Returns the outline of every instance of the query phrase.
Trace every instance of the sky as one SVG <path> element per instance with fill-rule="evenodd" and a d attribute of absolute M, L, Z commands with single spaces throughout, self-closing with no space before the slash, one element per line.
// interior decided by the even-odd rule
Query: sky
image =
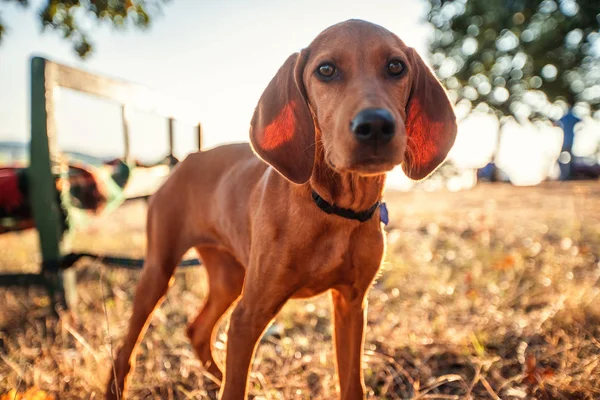
<path fill-rule="evenodd" d="M 0 140 L 11 138 L 26 140 L 28 136 L 29 94 L 29 59 L 32 54 L 41 55 L 57 62 L 148 86 L 194 109 L 205 130 L 205 144 L 209 147 L 226 142 L 247 140 L 249 123 L 260 94 L 283 62 L 290 54 L 307 46 L 320 31 L 331 25 L 349 18 L 360 18 L 383 25 L 420 50 L 424 50 L 427 27 L 419 23 L 425 4 L 417 0 L 333 1 L 309 1 L 175 0 L 167 4 L 149 31 L 118 31 L 107 26 L 94 27 L 91 35 L 95 45 L 94 54 L 86 61 L 78 59 L 67 42 L 50 30 L 40 35 L 40 24 L 36 14 L 40 1 L 34 2 L 27 10 L 2 4 L 2 15 L 10 30 L 0 48 Z M 57 103 L 59 131 L 75 143 L 85 135 L 85 144 L 102 154 L 111 141 L 120 135 L 119 107 L 61 89 Z M 150 136 L 166 144 L 165 124 L 154 118 L 150 118 L 157 129 Z M 133 136 L 148 144 L 147 134 L 138 132 L 134 125 Z M 90 115 L 89 108 L 97 109 L 96 115 Z"/>
<path fill-rule="evenodd" d="M 0 48 L 0 140 L 27 141 L 29 136 L 29 64 L 31 55 L 39 55 L 59 63 L 144 85 L 155 89 L 187 110 L 204 125 L 204 145 L 208 148 L 221 144 L 248 140 L 249 123 L 255 106 L 263 90 L 285 59 L 292 53 L 306 47 L 319 32 L 331 25 L 350 18 L 364 19 L 385 26 L 426 57 L 429 26 L 421 22 L 428 5 L 422 0 L 332 0 L 328 1 L 234 0 L 173 0 L 166 5 L 149 30 L 117 30 L 107 25 L 92 24 L 90 32 L 95 48 L 93 56 L 81 61 L 66 41 L 53 31 L 42 33 L 38 16 L 41 0 L 32 0 L 28 10 L 2 2 L 0 10 L 8 31 Z M 119 105 L 63 89 L 55 93 L 60 147 L 101 156 L 122 154 L 123 144 Z M 494 117 L 469 117 L 460 125 L 457 143 L 451 155 L 466 167 L 480 167 L 488 162 L 495 144 L 498 124 Z M 147 162 L 156 161 L 165 155 L 167 145 L 166 120 L 134 111 L 131 117 L 131 155 Z M 533 142 L 542 140 L 546 145 L 532 147 L 539 152 L 533 177 L 547 172 L 546 158 L 557 157 L 561 139 L 541 139 L 537 127 L 514 127 Z M 181 156 L 194 146 L 193 125 L 179 122 L 176 126 L 176 155 Z M 510 157 L 514 149 L 509 146 L 504 157 L 520 171 L 519 160 L 532 161 L 522 155 Z"/>

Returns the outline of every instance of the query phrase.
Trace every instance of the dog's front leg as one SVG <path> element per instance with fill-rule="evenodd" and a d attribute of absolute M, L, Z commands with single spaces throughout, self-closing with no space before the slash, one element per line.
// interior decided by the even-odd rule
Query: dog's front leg
<path fill-rule="evenodd" d="M 332 290 L 331 294 L 334 313 L 335 348 L 337 361 L 337 367 L 341 399 L 346 400 L 364 399 L 365 393 L 362 364 L 362 358 L 364 343 L 364 333 L 366 322 L 367 300 L 364 292 L 348 286 L 344 286 Z"/>
<path fill-rule="evenodd" d="M 277 268 L 266 268 L 260 269 L 250 266 L 247 272 L 242 295 L 231 316 L 228 332 L 225 375 L 220 397 L 221 400 L 244 400 L 247 395 L 247 379 L 258 340 L 268 325 L 289 298 L 294 294 L 295 288 L 284 267 L 279 268 L 280 263 Z"/>

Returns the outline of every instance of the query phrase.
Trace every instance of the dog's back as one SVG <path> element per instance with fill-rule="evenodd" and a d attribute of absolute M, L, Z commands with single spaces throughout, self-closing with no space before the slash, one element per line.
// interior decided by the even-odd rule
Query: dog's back
<path fill-rule="evenodd" d="M 249 237 L 248 211 L 255 187 L 264 175 L 268 165 L 256 157 L 248 143 L 240 143 L 221 146 L 207 151 L 190 154 L 186 159 L 176 166 L 167 180 L 151 198 L 148 216 L 148 237 L 149 245 L 162 245 L 153 242 L 153 231 L 157 229 L 163 231 L 174 229 L 169 236 L 174 239 L 183 236 L 191 239 L 183 246 L 215 245 L 224 246 L 239 259 L 245 259 L 248 247 L 239 245 L 247 240 L 240 239 Z M 160 211 L 156 210 L 155 204 L 160 204 Z"/>

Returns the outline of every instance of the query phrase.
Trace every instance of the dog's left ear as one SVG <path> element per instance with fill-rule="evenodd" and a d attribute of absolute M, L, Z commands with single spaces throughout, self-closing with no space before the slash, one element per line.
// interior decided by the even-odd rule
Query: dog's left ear
<path fill-rule="evenodd" d="M 407 143 L 406 158 L 402 166 L 406 175 L 413 180 L 420 180 L 432 173 L 445 159 L 455 140 L 457 129 L 456 118 L 451 104 L 441 84 L 414 49 L 408 48 L 407 53 L 409 60 L 412 76 L 412 82 L 411 91 L 407 106 L 407 114 L 406 127 Z"/>
<path fill-rule="evenodd" d="M 255 110 L 251 123 L 250 136 L 252 147 L 259 157 L 269 164 L 290 181 L 299 184 L 304 184 L 309 180 L 312 173 L 315 156 L 315 128 L 311 113 L 306 100 L 302 76 L 307 55 L 305 51 L 292 55 L 288 58 L 264 91 Z"/>

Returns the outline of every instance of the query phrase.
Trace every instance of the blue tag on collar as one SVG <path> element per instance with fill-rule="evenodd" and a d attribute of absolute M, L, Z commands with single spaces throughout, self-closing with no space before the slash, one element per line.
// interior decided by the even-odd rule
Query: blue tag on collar
<path fill-rule="evenodd" d="M 385 225 L 387 226 L 389 222 L 389 216 L 387 207 L 385 202 L 382 202 L 380 205 L 380 221 Z"/>

